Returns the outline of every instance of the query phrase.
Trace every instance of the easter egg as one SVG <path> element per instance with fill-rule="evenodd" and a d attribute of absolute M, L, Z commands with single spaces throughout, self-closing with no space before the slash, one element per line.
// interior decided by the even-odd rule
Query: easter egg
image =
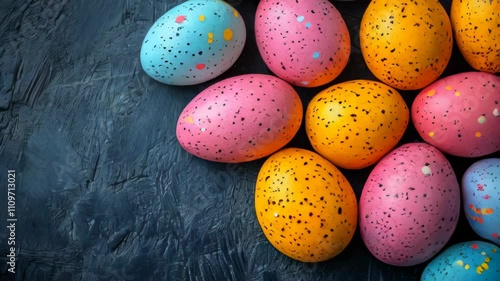
<path fill-rule="evenodd" d="M 380 82 L 364 80 L 353 80 L 332 86 L 322 91 L 313 98 L 308 105 L 305 116 L 306 132 L 313 147 L 317 152 L 337 166 L 349 169 L 362 169 L 375 163 L 396 146 L 403 136 L 409 122 L 409 110 L 400 94 L 394 89 Z"/>
<path fill-rule="evenodd" d="M 348 29 L 339 11 L 329 1 L 311 0 L 261 0 L 258 6 L 255 17 L 255 33 L 258 49 L 266 65 L 274 74 L 288 82 L 298 86 L 307 87 L 316 87 L 327 83 L 333 80 L 340 74 L 347 64 L 349 58 L 351 45 Z"/>
<path fill-rule="evenodd" d="M 438 0 L 412 0 L 408 1 L 392 0 L 372 0 L 363 14 L 360 26 L 360 45 L 362 54 L 369 69 L 377 78 L 388 85 L 400 90 L 414 90 L 423 88 L 437 79 L 443 72 L 451 57 L 453 41 L 451 24 L 447 13 Z"/>
<path fill-rule="evenodd" d="M 265 235 L 269 241 L 277 250 L 291 258 L 304 262 L 317 262 L 331 259 L 343 251 L 352 239 L 357 223 L 357 201 L 351 185 L 339 170 L 331 163 L 316 153 L 301 148 L 286 148 L 270 156 L 261 167 L 256 183 L 255 194 L 255 209 L 258 221 Z"/>
<path fill-rule="evenodd" d="M 149 76 L 160 82 L 172 85 L 192 85 L 205 82 L 218 76 L 230 68 L 241 54 L 246 40 L 246 31 L 243 19 L 235 9 L 223 1 L 217 0 L 212 1 L 196 0 L 189 0 L 171 9 L 158 19 L 149 30 L 141 46 L 140 59 L 142 67 Z"/>
<path fill-rule="evenodd" d="M 481 241 L 469 241 L 456 244 L 448 248 L 429 263 L 424 270 L 421 277 L 421 281 L 444 281 L 448 280 L 459 281 L 495 281 L 500 280 L 500 250 L 496 245 Z"/>
<path fill-rule="evenodd" d="M 439 150 L 425 143 L 408 143 L 397 148 L 385 156 L 374 168 L 370 174 L 363 188 L 360 200 L 360 214 L 359 221 L 361 237 L 369 251 L 378 259 L 385 263 L 397 266 L 410 266 L 422 263 L 432 258 L 449 240 L 456 227 L 460 212 L 460 190 L 457 178 L 449 162 Z"/>
<path fill-rule="evenodd" d="M 500 245 L 500 158 L 488 158 L 477 161 L 468 168 L 462 178 L 462 190 L 463 206 L 468 221 L 474 231 L 481 237 Z"/>
<path fill-rule="evenodd" d="M 500 0 L 453 0 L 451 7 L 451 22 L 456 43 L 461 53 L 467 62 L 476 70 L 493 73 L 500 72 Z"/>
<path fill-rule="evenodd" d="M 184 149 L 197 157 L 216 162 L 234 163 L 251 161 L 271 154 L 286 145 L 296 134 L 302 122 L 303 112 L 301 100 L 293 87 L 284 81 L 274 76 L 259 74 L 246 74 L 225 79 L 205 89 L 186 105 L 178 119 L 176 130 L 177 139 Z"/>
<path fill-rule="evenodd" d="M 420 136 L 428 143 L 451 155 L 466 157 L 477 157 L 487 155 L 500 150 L 500 77 L 488 73 L 474 72 L 466 72 L 445 77 L 433 83 L 421 91 L 417 96 L 412 105 L 412 120 Z"/>

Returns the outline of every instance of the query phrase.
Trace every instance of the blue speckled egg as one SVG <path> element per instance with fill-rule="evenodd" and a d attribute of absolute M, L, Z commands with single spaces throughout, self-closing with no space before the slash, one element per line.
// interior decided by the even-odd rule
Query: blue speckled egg
<path fill-rule="evenodd" d="M 500 280 L 500 250 L 496 245 L 481 241 L 470 241 L 453 245 L 444 251 L 426 266 L 421 277 L 421 281 L 429 281 L 433 280 L 446 281 L 496 281 Z"/>
<path fill-rule="evenodd" d="M 500 158 L 489 158 L 480 160 L 471 165 L 466 171 L 462 179 L 462 189 L 463 205 L 467 219 L 473 230 L 481 237 L 500 245 Z"/>
<path fill-rule="evenodd" d="M 223 1 L 215 0 L 189 0 L 171 9 L 156 21 L 147 34 L 142 44 L 140 56 L 141 64 L 145 72 L 154 79 L 160 82 L 172 85 L 192 85 L 205 82 L 218 76 L 230 68 L 241 54 L 246 40 L 246 31 L 244 21 L 238 12 L 231 6 Z"/>

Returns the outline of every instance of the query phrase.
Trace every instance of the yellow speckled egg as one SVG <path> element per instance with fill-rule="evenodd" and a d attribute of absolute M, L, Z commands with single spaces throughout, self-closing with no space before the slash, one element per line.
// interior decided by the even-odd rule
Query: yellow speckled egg
<path fill-rule="evenodd" d="M 394 89 L 382 83 L 368 80 L 353 80 L 332 86 L 322 91 L 313 98 L 308 105 L 305 118 L 307 135 L 313 147 L 317 152 L 337 166 L 349 169 L 360 169 L 374 164 L 395 147 L 402 137 L 409 122 L 409 110 L 401 95 Z"/>
<path fill-rule="evenodd" d="M 437 79 L 442 73 L 450 60 L 453 42 L 451 24 L 447 13 L 438 0 L 372 0 L 366 10 L 361 20 L 360 31 L 360 42 L 362 54 L 370 71 L 383 82 L 397 89 L 406 90 L 414 90 L 423 88 Z"/>
<path fill-rule="evenodd" d="M 453 29 L 456 43 L 460 51 L 468 63 L 476 70 L 493 73 L 500 72 L 500 0 L 453 0 L 451 8 L 451 22 Z"/>
<path fill-rule="evenodd" d="M 351 241 L 357 225 L 357 201 L 351 185 L 340 171 L 331 163 L 316 153 L 301 148 L 286 148 L 270 156 L 262 166 L 257 179 L 255 193 L 255 208 L 258 221 L 265 235 L 272 245 L 282 253 L 294 259 L 304 262 L 317 262 L 330 259 L 342 252 Z"/>

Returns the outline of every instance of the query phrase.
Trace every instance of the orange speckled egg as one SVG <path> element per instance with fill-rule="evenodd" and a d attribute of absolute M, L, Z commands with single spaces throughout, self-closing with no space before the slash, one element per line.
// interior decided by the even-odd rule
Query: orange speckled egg
<path fill-rule="evenodd" d="M 468 63 L 476 70 L 493 73 L 500 72 L 500 0 L 453 0 L 451 8 L 451 21 L 457 46 Z"/>
<path fill-rule="evenodd" d="M 423 88 L 437 79 L 442 73 L 450 60 L 453 42 L 451 24 L 447 13 L 438 0 L 372 0 L 362 18 L 360 29 L 360 42 L 362 54 L 370 71 L 383 82 L 397 89 L 406 90 L 414 90 Z"/>
<path fill-rule="evenodd" d="M 331 163 L 316 153 L 301 148 L 286 148 L 270 156 L 262 166 L 257 179 L 255 193 L 255 208 L 258 221 L 265 235 L 272 245 L 282 253 L 294 259 L 304 262 L 317 262 L 330 259 L 342 252 L 350 242 L 356 229 L 358 212 L 356 197 L 350 184 L 341 172 Z"/>
<path fill-rule="evenodd" d="M 307 108 L 305 119 L 306 131 L 313 148 L 320 154 L 339 167 L 350 169 L 361 169 L 376 163 L 400 141 L 409 123 L 409 110 L 405 102 L 399 93 L 391 87 L 379 82 L 364 80 L 354 80 L 335 85 L 322 91 L 311 100 Z"/>

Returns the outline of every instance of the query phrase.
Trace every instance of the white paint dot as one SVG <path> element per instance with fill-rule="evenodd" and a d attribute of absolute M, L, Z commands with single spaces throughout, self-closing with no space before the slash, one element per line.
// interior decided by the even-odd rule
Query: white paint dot
<path fill-rule="evenodd" d="M 201 131 L 204 132 L 206 131 L 206 128 L 202 127 L 204 128 L 201 128 Z"/>
<path fill-rule="evenodd" d="M 499 117 L 500 115 L 499 109 L 497 108 L 496 107 L 493 111 L 493 115 L 496 117 Z"/>
<path fill-rule="evenodd" d="M 432 175 L 432 172 L 430 167 L 426 165 L 422 167 L 421 170 L 424 175 L 428 176 Z"/>
<path fill-rule="evenodd" d="M 306 81 L 302 81 L 301 84 L 303 85 L 307 85 L 310 83 Z"/>
<path fill-rule="evenodd" d="M 486 122 L 486 117 L 484 116 L 480 116 L 477 120 L 479 124 L 482 124 Z"/>
<path fill-rule="evenodd" d="M 280 216 L 279 215 L 276 211 L 274 214 L 274 218 L 275 216 L 276 218 Z"/>

